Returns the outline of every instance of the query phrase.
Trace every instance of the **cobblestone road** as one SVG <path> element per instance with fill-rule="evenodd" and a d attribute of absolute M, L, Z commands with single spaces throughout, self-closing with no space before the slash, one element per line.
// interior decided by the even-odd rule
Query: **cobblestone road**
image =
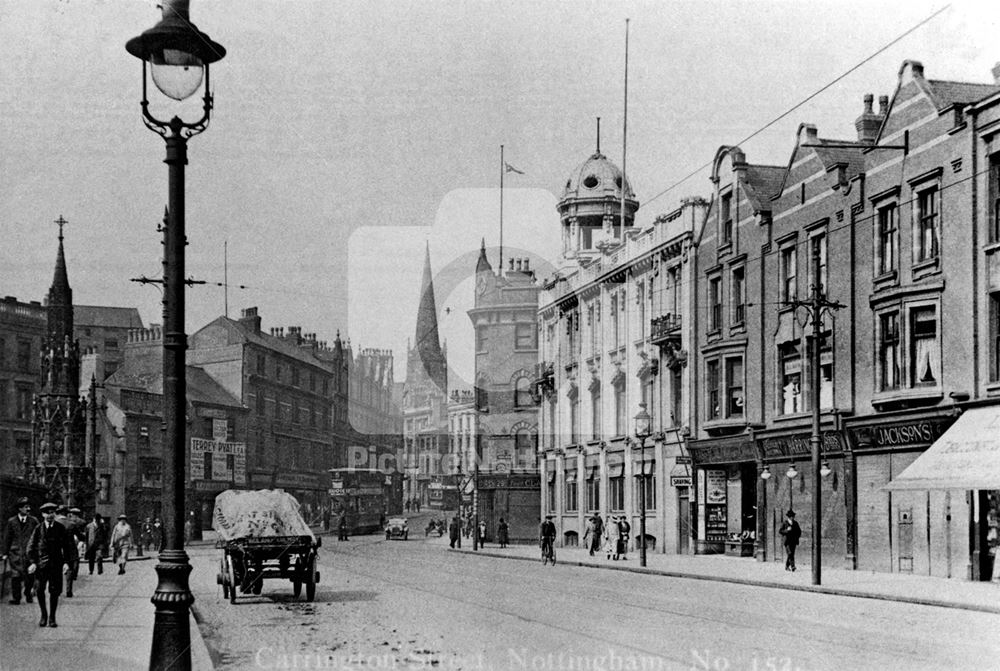
<path fill-rule="evenodd" d="M 389 542 L 372 535 L 342 543 L 326 538 L 320 554 L 322 578 L 314 604 L 293 597 L 290 584 L 269 579 L 260 596 L 242 596 L 231 606 L 214 581 L 220 551 L 202 547 L 192 550 L 192 586 L 203 633 L 219 669 L 285 669 L 350 668 L 501 669 L 623 671 L 630 669 L 693 669 L 773 671 L 825 669 L 923 669 L 996 668 L 1000 653 L 1000 616 L 887 602 L 613 572 L 567 566 L 543 567 L 539 564 L 448 553 L 446 539 Z"/>

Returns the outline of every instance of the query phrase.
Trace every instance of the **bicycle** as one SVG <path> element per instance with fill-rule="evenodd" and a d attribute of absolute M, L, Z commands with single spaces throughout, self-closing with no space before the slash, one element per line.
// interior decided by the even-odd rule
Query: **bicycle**
<path fill-rule="evenodd" d="M 543 565 L 547 564 L 549 561 L 553 566 L 556 562 L 556 560 L 553 539 L 549 538 L 543 538 L 541 542 L 541 550 Z"/>

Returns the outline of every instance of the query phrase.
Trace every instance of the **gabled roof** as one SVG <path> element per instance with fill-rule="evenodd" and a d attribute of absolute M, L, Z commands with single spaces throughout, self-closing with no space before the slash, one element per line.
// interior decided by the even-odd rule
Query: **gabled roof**
<path fill-rule="evenodd" d="M 119 307 L 74 305 L 74 322 L 77 327 L 84 326 L 92 326 L 118 328 L 144 328 L 138 309 L 133 307 Z"/>
<path fill-rule="evenodd" d="M 956 104 L 967 104 L 976 102 L 1000 91 L 1000 86 L 994 83 L 990 84 L 959 82 L 936 80 L 926 80 L 930 88 L 931 95 L 939 111 L 946 109 Z"/>
<path fill-rule="evenodd" d="M 187 401 L 242 408 L 243 404 L 201 368 L 193 366 L 186 366 Z M 120 368 L 105 383 L 110 395 L 117 400 L 120 389 L 133 389 L 155 394 L 162 394 L 163 384 L 162 370 L 150 371 L 130 371 L 126 368 Z"/>
<path fill-rule="evenodd" d="M 836 146 L 815 147 L 816 152 L 823 164 L 828 170 L 837 165 L 846 165 L 845 178 L 849 180 L 858 174 L 864 171 L 864 155 L 862 150 L 872 145 L 864 142 L 820 139 L 819 144 L 832 144 Z M 847 148 L 843 145 L 852 145 Z"/>
<path fill-rule="evenodd" d="M 244 341 L 258 345 L 264 348 L 276 351 L 305 363 L 316 366 L 324 366 L 323 361 L 313 353 L 311 348 L 300 347 L 292 342 L 283 338 L 256 331 L 248 325 L 224 316 L 220 316 L 202 328 L 199 332 L 215 324 L 223 324 L 230 328 L 235 330 Z"/>
<path fill-rule="evenodd" d="M 746 179 L 744 183 L 747 197 L 756 212 L 765 211 L 770 211 L 771 207 L 770 201 L 772 196 L 777 193 L 781 186 L 785 170 L 783 166 L 756 165 L 746 164 Z"/>

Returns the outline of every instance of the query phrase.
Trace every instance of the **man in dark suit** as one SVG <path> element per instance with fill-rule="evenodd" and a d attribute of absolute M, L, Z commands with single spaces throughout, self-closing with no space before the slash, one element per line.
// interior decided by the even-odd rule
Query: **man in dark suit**
<path fill-rule="evenodd" d="M 3 558 L 8 560 L 11 568 L 11 578 L 12 596 L 10 603 L 15 605 L 20 603 L 23 583 L 25 599 L 29 604 L 32 600 L 34 576 L 28 573 L 29 561 L 27 555 L 28 544 L 33 531 L 38 525 L 38 520 L 30 514 L 31 509 L 30 502 L 26 497 L 22 497 L 17 502 L 18 513 L 7 521 L 4 535 Z"/>
<path fill-rule="evenodd" d="M 55 520 L 56 504 L 48 502 L 39 507 L 43 517 L 43 522 L 35 528 L 29 541 L 27 554 L 30 562 L 28 572 L 34 574 L 37 586 L 38 601 L 41 613 L 40 626 L 57 627 L 56 614 L 59 596 L 62 592 L 64 565 L 67 570 L 76 556 L 76 547 L 71 534 L 64 526 Z M 47 610 L 44 593 L 47 584 L 49 593 L 49 602 Z"/>

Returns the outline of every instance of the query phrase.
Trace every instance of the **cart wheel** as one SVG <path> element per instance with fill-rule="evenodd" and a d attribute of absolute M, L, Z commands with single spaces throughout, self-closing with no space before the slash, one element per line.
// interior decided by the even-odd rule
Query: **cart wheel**
<path fill-rule="evenodd" d="M 226 558 L 225 554 L 220 561 L 220 566 L 218 578 L 218 582 L 223 586 L 223 595 L 224 599 L 229 599 L 229 593 L 228 572 L 226 566 Z"/>
<path fill-rule="evenodd" d="M 300 568 L 300 561 L 297 557 L 293 569 L 293 576 L 292 580 L 293 590 L 293 596 L 298 598 L 301 593 L 302 582 Z"/>
<path fill-rule="evenodd" d="M 306 587 L 306 598 L 308 602 L 314 601 L 316 586 L 316 557 L 314 554 L 307 564 Z"/>
<path fill-rule="evenodd" d="M 236 604 L 237 588 L 237 582 L 235 572 L 235 567 L 232 558 L 227 556 L 226 560 L 227 562 L 227 570 L 229 578 L 229 599 L 231 604 Z"/>

